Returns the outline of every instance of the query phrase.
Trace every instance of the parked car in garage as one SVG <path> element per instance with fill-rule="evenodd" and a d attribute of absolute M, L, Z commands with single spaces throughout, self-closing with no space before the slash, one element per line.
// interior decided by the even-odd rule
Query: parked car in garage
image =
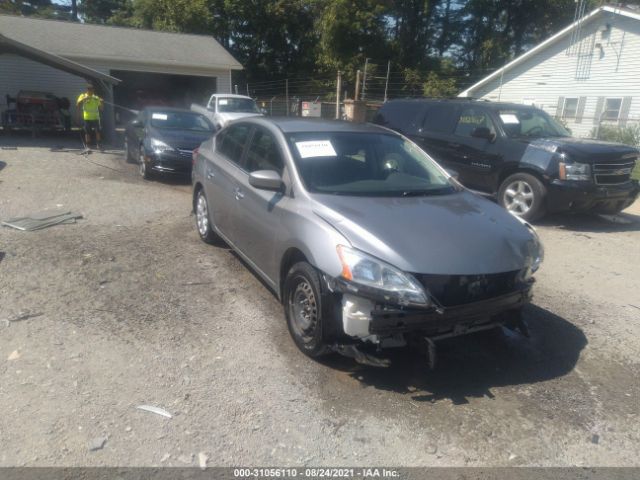
<path fill-rule="evenodd" d="M 228 122 L 251 116 L 261 116 L 262 114 L 254 99 L 248 96 L 228 94 L 212 94 L 206 106 L 195 104 L 191 104 L 191 110 L 204 115 L 211 121 L 217 130 L 224 127 Z"/>
<path fill-rule="evenodd" d="M 638 182 L 631 179 L 631 173 L 640 153 L 636 148 L 620 144 L 571 137 L 571 133 L 541 109 L 520 104 L 484 102 L 461 99 L 439 100 L 425 99 L 421 100 L 396 100 L 385 103 L 374 118 L 374 123 L 391 128 L 407 136 L 420 145 L 443 165 L 459 172 L 459 179 L 466 187 L 496 196 L 499 203 L 512 213 L 527 220 L 536 220 L 547 212 L 570 211 L 617 213 L 634 203 L 640 190 Z"/>
<path fill-rule="evenodd" d="M 193 160 L 193 201 L 197 230 L 203 241 L 213 243 L 221 238 L 234 249 L 276 294 L 283 304 L 289 330 L 297 346 L 312 358 L 334 350 L 368 363 L 375 362 L 368 349 L 402 346 L 412 341 L 424 342 L 433 355 L 434 340 L 504 325 L 522 327 L 520 310 L 531 299 L 532 276 L 542 262 L 543 250 L 534 228 L 490 201 L 466 190 L 413 142 L 392 131 L 372 125 L 310 119 L 270 119 L 254 117 L 232 123 L 201 145 Z"/>
<path fill-rule="evenodd" d="M 155 173 L 162 174 L 174 174 L 189 175 L 191 171 L 193 150 L 213 135 L 214 127 L 206 117 L 188 110 L 165 107 L 148 107 L 139 112 L 136 118 L 128 124 L 125 130 L 124 148 L 126 160 L 138 162 L 140 175 L 147 180 Z"/>

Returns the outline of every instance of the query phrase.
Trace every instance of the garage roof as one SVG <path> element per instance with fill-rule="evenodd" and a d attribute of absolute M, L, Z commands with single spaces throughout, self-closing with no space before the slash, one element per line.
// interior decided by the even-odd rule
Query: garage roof
<path fill-rule="evenodd" d="M 76 22 L 40 19 L 7 15 L 0 15 L 0 34 L 25 44 L 63 57 L 81 60 L 88 59 L 95 61 L 130 63 L 202 69 L 230 69 L 239 70 L 243 67 L 211 36 L 161 32 L 131 28 L 86 24 Z"/>
<path fill-rule="evenodd" d="M 116 84 L 120 83 L 120 80 L 72 61 L 50 53 L 40 50 L 4 36 L 0 33 L 0 54 L 9 53 L 20 55 L 63 71 L 79 76 L 88 80 L 101 80 L 109 83 Z"/>

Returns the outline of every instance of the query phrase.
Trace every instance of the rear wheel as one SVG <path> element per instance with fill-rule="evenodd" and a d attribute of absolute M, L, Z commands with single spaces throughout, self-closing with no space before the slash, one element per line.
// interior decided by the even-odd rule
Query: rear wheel
<path fill-rule="evenodd" d="M 297 262 L 289 271 L 286 278 L 283 291 L 284 297 L 284 306 L 288 329 L 298 348 L 307 355 L 313 358 L 328 354 L 329 350 L 324 340 L 326 328 L 322 313 L 323 309 L 319 276 L 315 268 L 306 262 Z"/>
<path fill-rule="evenodd" d="M 540 180 L 531 174 L 523 173 L 517 173 L 506 178 L 500 187 L 498 195 L 499 203 L 511 213 L 516 216 L 528 221 L 536 220 L 544 215 L 544 203 L 546 195 L 546 189 Z"/>
<path fill-rule="evenodd" d="M 214 244 L 218 239 L 218 235 L 213 231 L 210 219 L 208 203 L 204 192 L 201 187 L 196 194 L 195 208 L 196 226 L 200 237 L 205 243 Z"/>

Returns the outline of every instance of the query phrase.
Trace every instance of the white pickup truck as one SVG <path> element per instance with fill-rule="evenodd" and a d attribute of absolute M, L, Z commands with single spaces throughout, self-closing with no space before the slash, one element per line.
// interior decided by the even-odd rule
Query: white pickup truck
<path fill-rule="evenodd" d="M 217 130 L 224 127 L 230 121 L 246 117 L 263 115 L 253 99 L 247 96 L 228 94 L 212 94 L 206 106 L 195 104 L 191 104 L 191 110 L 204 115 L 211 121 Z"/>

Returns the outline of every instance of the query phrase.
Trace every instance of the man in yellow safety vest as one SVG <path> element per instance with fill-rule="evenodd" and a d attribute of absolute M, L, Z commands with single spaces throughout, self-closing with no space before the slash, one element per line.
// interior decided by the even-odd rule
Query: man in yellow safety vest
<path fill-rule="evenodd" d="M 95 133 L 96 145 L 97 149 L 101 149 L 101 137 L 100 112 L 103 108 L 103 99 L 96 95 L 93 85 L 89 84 L 87 87 L 87 91 L 79 96 L 76 103 L 78 107 L 82 112 L 83 122 L 86 142 L 86 146 L 88 149 L 91 142 L 92 133 Z"/>

